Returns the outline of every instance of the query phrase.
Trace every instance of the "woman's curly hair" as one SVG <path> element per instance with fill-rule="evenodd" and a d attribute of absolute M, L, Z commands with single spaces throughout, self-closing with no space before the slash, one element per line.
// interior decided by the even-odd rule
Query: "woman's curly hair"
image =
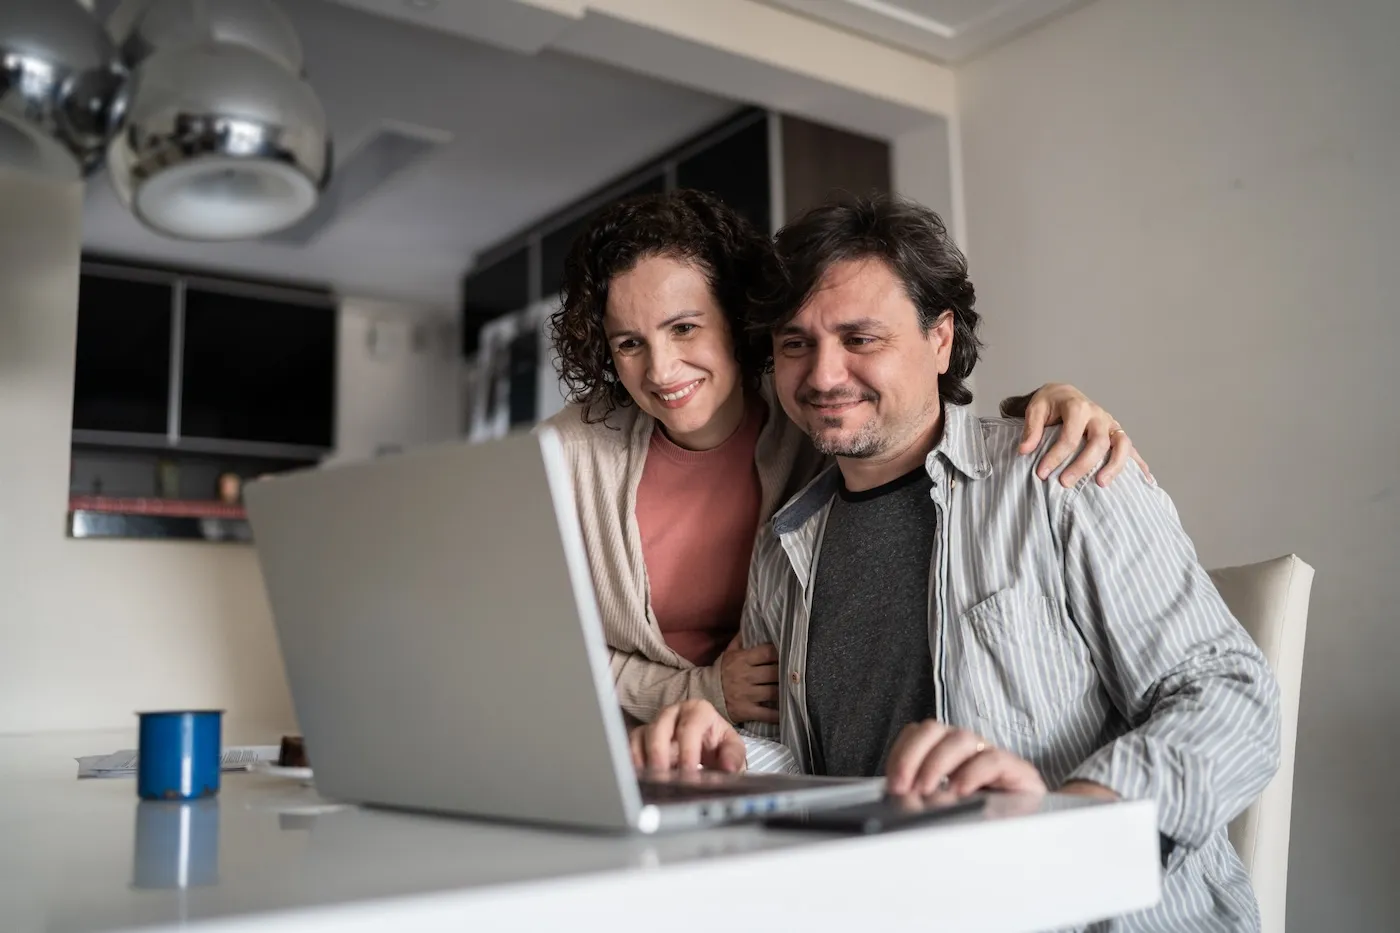
<path fill-rule="evenodd" d="M 558 356 L 557 368 L 569 400 L 583 406 L 585 422 L 601 422 L 616 409 L 634 403 L 615 373 L 603 323 L 612 279 L 631 270 L 643 257 L 664 256 L 690 263 L 703 272 L 728 323 L 745 388 L 755 389 L 771 352 L 771 340 L 749 326 L 749 310 L 756 302 L 768 300 L 783 275 L 771 241 L 728 206 L 704 192 L 682 189 L 663 194 L 640 195 L 617 202 L 600 213 L 574 243 L 566 260 L 562 305 L 549 319 L 550 334 Z"/>

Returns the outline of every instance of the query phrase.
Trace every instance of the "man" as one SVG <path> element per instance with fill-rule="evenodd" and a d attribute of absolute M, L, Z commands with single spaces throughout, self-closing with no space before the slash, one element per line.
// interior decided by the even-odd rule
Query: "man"
<path fill-rule="evenodd" d="M 978 358 L 976 297 L 963 259 L 934 213 L 904 201 L 877 199 L 817 208 L 779 234 L 779 250 L 791 274 L 789 293 L 759 316 L 773 335 L 776 392 L 785 410 L 837 464 L 782 508 L 756 542 L 743 630 L 745 643 L 779 645 L 781 738 L 804 772 L 886 776 L 891 793 L 1055 790 L 1100 798 L 1149 798 L 1157 801 L 1166 871 L 1163 902 L 1151 911 L 1113 921 L 1114 930 L 1256 929 L 1257 909 L 1244 868 L 1228 842 L 1225 826 L 1267 785 L 1278 760 L 1278 690 L 1263 658 L 1214 590 L 1166 495 L 1137 471 L 1105 489 L 1086 476 L 1068 488 L 1034 473 L 1036 456 L 1018 456 L 1019 426 L 972 416 L 966 381 Z M 633 736 L 634 759 L 649 766 L 743 766 L 744 744 L 706 703 L 674 706 Z"/>

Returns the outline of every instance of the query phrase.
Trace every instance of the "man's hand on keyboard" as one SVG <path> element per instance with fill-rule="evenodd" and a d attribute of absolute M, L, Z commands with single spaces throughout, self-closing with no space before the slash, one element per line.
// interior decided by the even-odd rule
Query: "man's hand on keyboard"
<path fill-rule="evenodd" d="M 701 767 L 731 772 L 740 772 L 746 769 L 746 745 L 732 725 L 707 700 L 689 700 L 663 709 L 652 723 L 634 728 L 629 738 L 634 766 L 640 771 L 668 771 L 676 768 L 694 770 Z"/>

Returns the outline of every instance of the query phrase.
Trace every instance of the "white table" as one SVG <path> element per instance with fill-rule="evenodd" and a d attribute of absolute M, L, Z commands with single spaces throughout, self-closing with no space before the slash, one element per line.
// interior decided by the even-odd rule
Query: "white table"
<path fill-rule="evenodd" d="M 918 829 L 866 838 L 829 837 L 744 826 L 661 837 L 614 837 L 542 830 L 337 805 L 295 782 L 254 774 L 227 774 L 216 802 L 182 816 L 167 805 L 139 805 L 132 779 L 76 780 L 73 756 L 133 747 L 134 735 L 112 733 L 0 739 L 0 927 L 9 933 L 75 933 L 193 926 L 200 930 L 269 933 L 636 929 L 642 924 L 673 931 L 901 929 L 918 917 L 921 930 L 1029 931 L 1073 925 L 1150 906 L 1161 896 L 1155 809 L 1149 802 L 1101 804 L 1075 798 L 1003 799 L 988 812 Z M 188 859 L 174 859 L 183 835 Z"/>

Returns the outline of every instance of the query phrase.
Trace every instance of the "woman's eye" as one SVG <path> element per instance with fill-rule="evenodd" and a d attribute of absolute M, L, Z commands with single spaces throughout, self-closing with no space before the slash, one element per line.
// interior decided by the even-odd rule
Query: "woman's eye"
<path fill-rule="evenodd" d="M 619 353 L 629 353 L 637 350 L 640 346 L 639 341 L 629 339 L 618 343 L 614 350 Z"/>
<path fill-rule="evenodd" d="M 673 333 L 678 336 L 686 336 L 693 332 L 699 326 L 692 323 L 682 323 L 673 326 Z"/>

